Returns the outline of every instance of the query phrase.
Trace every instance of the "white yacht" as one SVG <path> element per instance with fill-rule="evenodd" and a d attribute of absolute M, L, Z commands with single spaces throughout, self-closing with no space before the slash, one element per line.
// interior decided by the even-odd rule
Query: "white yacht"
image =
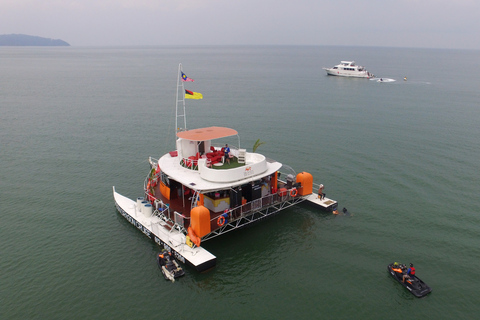
<path fill-rule="evenodd" d="M 148 173 L 144 181 L 144 194 L 135 201 L 120 194 L 113 187 L 113 194 L 117 210 L 125 218 L 148 237 L 173 254 L 176 259 L 191 266 L 200 272 L 210 269 L 216 265 L 216 256 L 204 249 L 201 243 L 215 237 L 264 219 L 275 214 L 284 209 L 305 201 L 312 203 L 324 210 L 336 213 L 337 201 L 324 197 L 319 197 L 317 190 L 323 190 L 323 185 L 314 184 L 312 175 L 306 172 L 297 173 L 291 168 L 255 152 L 249 152 L 240 146 L 240 139 L 236 130 L 224 127 L 208 127 L 190 130 L 186 130 L 185 103 L 185 91 L 182 79 L 183 70 L 180 63 L 177 80 L 176 129 L 176 148 L 157 159 L 150 157 Z M 228 147 L 231 152 L 226 151 L 225 139 L 229 140 Z"/>
<path fill-rule="evenodd" d="M 354 61 L 341 61 L 341 63 L 331 68 L 322 68 L 327 71 L 327 75 L 340 76 L 347 77 L 370 78 L 376 77 L 369 72 L 362 66 L 357 66 Z"/>

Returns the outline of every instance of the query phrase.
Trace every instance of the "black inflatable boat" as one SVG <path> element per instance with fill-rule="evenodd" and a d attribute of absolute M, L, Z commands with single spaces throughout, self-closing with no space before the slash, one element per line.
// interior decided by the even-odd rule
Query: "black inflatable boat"
<path fill-rule="evenodd" d="M 178 263 L 172 255 L 172 253 L 164 249 L 157 256 L 157 261 L 158 265 L 162 272 L 166 280 L 170 280 L 174 282 L 176 278 L 183 276 L 185 274 L 184 270 L 180 267 Z"/>

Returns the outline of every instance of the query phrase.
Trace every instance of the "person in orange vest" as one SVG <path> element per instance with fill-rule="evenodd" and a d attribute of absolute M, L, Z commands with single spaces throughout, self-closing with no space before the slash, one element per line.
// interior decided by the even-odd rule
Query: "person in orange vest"
<path fill-rule="evenodd" d="M 412 275 L 413 277 L 415 274 L 415 268 L 414 268 L 412 263 L 410 263 L 410 268 L 408 268 L 407 273 L 403 275 L 403 281 L 402 281 L 404 284 L 405 280 L 406 279 L 410 279 Z"/>

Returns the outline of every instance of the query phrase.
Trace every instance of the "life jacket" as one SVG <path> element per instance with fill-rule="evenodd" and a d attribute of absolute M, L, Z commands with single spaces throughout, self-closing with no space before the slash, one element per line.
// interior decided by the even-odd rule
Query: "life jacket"
<path fill-rule="evenodd" d="M 415 268 L 414 267 L 410 267 L 409 274 L 411 275 L 415 275 Z"/>

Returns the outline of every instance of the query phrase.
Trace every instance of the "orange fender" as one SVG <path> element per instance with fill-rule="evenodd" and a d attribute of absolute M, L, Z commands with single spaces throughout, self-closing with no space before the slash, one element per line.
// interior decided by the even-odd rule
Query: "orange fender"
<path fill-rule="evenodd" d="M 198 247 L 200 247 L 201 240 L 195 233 L 193 229 L 194 228 L 188 227 L 188 236 L 189 236 L 191 241 Z"/>

